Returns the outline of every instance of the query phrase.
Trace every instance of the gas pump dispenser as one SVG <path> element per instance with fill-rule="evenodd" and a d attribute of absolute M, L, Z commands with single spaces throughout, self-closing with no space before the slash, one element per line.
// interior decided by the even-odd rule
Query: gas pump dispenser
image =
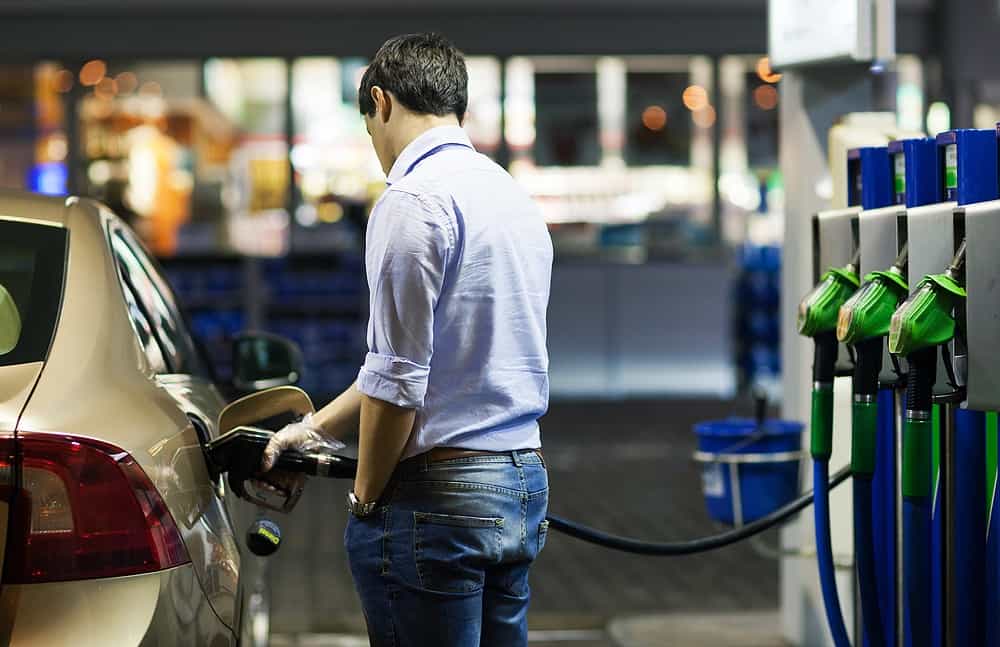
<path fill-rule="evenodd" d="M 927 564 L 919 560 L 925 544 L 935 545 L 933 525 L 944 528 L 942 577 L 934 578 L 936 551 L 932 551 L 931 590 L 941 592 L 932 600 L 931 619 L 940 622 L 941 632 L 931 631 L 932 644 L 971 645 L 984 645 L 985 621 L 983 564 L 985 556 L 985 427 L 983 414 L 960 406 L 966 397 L 966 245 L 965 214 L 970 205 L 997 198 L 997 136 L 993 130 L 958 130 L 938 135 L 937 142 L 945 198 L 956 201 L 910 211 L 908 222 L 911 285 L 916 277 L 922 277 L 912 295 L 893 314 L 889 338 L 889 352 L 908 358 L 906 409 L 903 426 L 903 468 L 901 485 L 908 515 L 905 536 L 908 549 L 907 578 L 916 584 L 924 583 Z M 925 508 L 934 495 L 935 476 L 941 493 L 928 537 Z M 925 254 L 938 262 L 944 254 L 950 256 L 945 273 L 919 273 L 929 264 Z M 935 402 L 943 403 L 941 444 L 935 439 Z M 915 607 L 909 617 L 918 623 Z M 941 456 L 936 471 L 934 455 Z"/>
<path fill-rule="evenodd" d="M 1000 261 L 997 255 L 1000 243 L 1000 200 L 990 200 L 966 206 L 956 214 L 956 226 L 963 226 L 965 234 L 965 284 L 967 295 L 964 305 L 956 314 L 958 328 L 964 331 L 966 358 L 965 406 L 971 411 L 1000 411 L 1000 369 L 997 365 L 996 353 L 1000 346 Z M 969 564 L 968 568 L 977 570 L 978 577 L 970 582 L 977 593 L 980 585 L 985 586 L 983 608 L 983 644 L 992 647 L 1000 646 L 1000 594 L 1000 545 L 996 528 L 998 504 L 996 494 L 997 472 L 997 438 L 996 413 L 986 415 L 988 422 L 984 429 L 978 420 L 966 439 L 956 438 L 956 461 L 964 458 L 973 462 L 956 467 L 956 472 L 969 472 L 965 492 L 980 485 L 974 481 L 981 475 L 986 481 L 979 490 L 987 497 L 984 502 L 976 495 L 969 503 L 967 525 L 974 533 L 980 517 L 975 507 L 981 503 L 988 512 L 985 519 L 986 553 L 982 562 Z M 956 535 L 956 561 L 977 559 L 981 554 L 981 544 L 976 540 L 969 557 L 962 555 L 964 547 Z M 995 170 L 997 155 L 995 151 L 992 159 Z M 974 535 L 968 537 L 969 542 L 979 539 Z M 982 177 L 983 183 L 989 183 L 989 177 Z M 985 460 L 985 471 L 976 467 L 982 465 Z M 996 193 L 996 175 L 992 187 Z"/>
<path fill-rule="evenodd" d="M 845 372 L 849 366 L 836 337 L 837 317 L 841 306 L 859 286 L 858 269 L 857 219 L 863 187 L 862 165 L 859 161 L 848 165 L 848 208 L 820 212 L 813 217 L 814 269 L 817 285 L 799 304 L 798 329 L 800 334 L 813 339 L 814 349 L 812 403 L 810 428 L 814 483 L 814 523 L 820 583 L 828 622 L 836 647 L 850 647 L 836 586 L 830 529 L 829 491 L 828 484 L 833 437 L 834 379 L 838 372 Z M 828 268 L 821 275 L 820 268 Z"/>
<path fill-rule="evenodd" d="M 896 645 L 900 622 L 905 616 L 904 596 L 896 575 L 901 555 L 896 539 L 899 532 L 897 476 L 899 433 L 896 413 L 899 409 L 900 365 L 889 357 L 883 339 L 888 334 L 891 315 L 908 293 L 907 279 L 906 208 L 941 200 L 934 191 L 937 158 L 934 138 L 914 138 L 890 142 L 888 147 L 867 153 L 877 158 L 881 170 L 887 163 L 893 174 L 888 199 L 880 191 L 877 200 L 890 200 L 894 206 L 863 210 L 859 216 L 861 267 L 866 273 L 863 286 L 841 307 L 838 322 L 838 339 L 854 348 L 855 361 L 852 410 L 852 468 L 854 476 L 854 515 L 855 551 L 864 630 L 869 646 Z M 923 598 L 928 600 L 923 616 L 930 617 L 928 595 Z M 910 632 L 906 632 L 906 644 L 914 644 Z"/>

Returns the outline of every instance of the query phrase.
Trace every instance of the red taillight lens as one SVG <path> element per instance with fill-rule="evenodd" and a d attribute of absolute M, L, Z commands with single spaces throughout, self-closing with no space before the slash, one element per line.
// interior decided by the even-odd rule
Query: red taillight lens
<path fill-rule="evenodd" d="M 150 480 L 129 454 L 113 446 L 93 440 L 51 434 L 20 434 L 17 440 L 21 482 L 11 508 L 10 529 L 4 561 L 3 582 L 23 584 L 129 575 L 161 570 L 189 561 L 181 536 L 172 517 Z"/>

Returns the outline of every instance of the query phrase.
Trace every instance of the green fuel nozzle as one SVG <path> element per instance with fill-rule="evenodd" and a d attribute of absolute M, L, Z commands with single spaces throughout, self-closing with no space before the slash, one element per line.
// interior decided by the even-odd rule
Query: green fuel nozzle
<path fill-rule="evenodd" d="M 860 283 L 857 274 L 858 258 L 857 252 L 851 262 L 841 268 L 832 268 L 823 274 L 818 285 L 800 302 L 798 316 L 798 332 L 814 340 L 813 384 L 811 426 L 811 454 L 815 460 L 828 461 L 832 453 L 832 435 L 833 383 L 838 347 L 836 328 L 839 309 L 857 288 Z"/>
<path fill-rule="evenodd" d="M 946 273 L 926 276 L 919 284 L 916 290 L 894 313 L 891 320 L 889 334 L 889 351 L 894 354 L 908 356 L 920 350 L 945 344 L 953 338 L 956 326 L 953 314 L 955 308 L 967 295 L 963 285 L 966 243 L 964 239 Z"/>
<path fill-rule="evenodd" d="M 905 278 L 908 256 L 907 248 L 906 245 L 889 270 L 872 272 L 865 276 L 865 282 L 839 309 L 837 325 L 837 336 L 839 341 L 854 345 L 869 339 L 878 338 L 888 335 L 893 314 L 908 294 L 908 286 Z"/>
<path fill-rule="evenodd" d="M 836 330 L 840 308 L 857 289 L 859 285 L 857 273 L 857 255 L 849 264 L 841 268 L 832 268 L 823 274 L 819 283 L 800 303 L 798 313 L 798 330 L 801 335 L 811 337 Z"/>

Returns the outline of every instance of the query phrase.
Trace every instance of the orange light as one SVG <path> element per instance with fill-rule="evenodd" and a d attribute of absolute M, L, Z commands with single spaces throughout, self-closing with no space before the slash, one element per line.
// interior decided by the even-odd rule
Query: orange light
<path fill-rule="evenodd" d="M 778 93 L 775 87 L 771 85 L 761 85 L 753 90 L 753 99 L 756 105 L 761 109 L 767 111 L 774 109 L 778 103 Z"/>
<path fill-rule="evenodd" d="M 138 80 L 135 74 L 131 72 L 122 72 L 115 77 L 119 93 L 124 94 L 128 94 L 136 90 L 138 86 Z"/>
<path fill-rule="evenodd" d="M 79 76 L 81 84 L 88 86 L 96 86 L 105 76 L 107 69 L 105 62 L 99 59 L 94 59 L 84 64 L 80 71 Z"/>
<path fill-rule="evenodd" d="M 139 93 L 143 95 L 154 96 L 162 96 L 162 88 L 156 81 L 147 81 L 140 86 Z"/>
<path fill-rule="evenodd" d="M 55 74 L 55 86 L 58 92 L 62 93 L 66 93 L 72 88 L 74 81 L 74 76 L 69 70 L 61 69 Z"/>
<path fill-rule="evenodd" d="M 707 91 L 703 87 L 696 85 L 686 87 L 682 94 L 682 101 L 686 108 L 692 111 L 697 111 L 705 108 L 708 104 L 708 98 Z"/>
<path fill-rule="evenodd" d="M 758 60 L 756 66 L 756 71 L 759 78 L 766 83 L 777 83 L 782 77 L 782 75 L 773 71 L 770 64 L 769 57 L 765 56 Z"/>
<path fill-rule="evenodd" d="M 706 129 L 711 127 L 715 124 L 716 118 L 716 111 L 713 106 L 707 104 L 703 109 L 693 112 L 692 119 L 696 126 Z"/>
<path fill-rule="evenodd" d="M 103 77 L 94 88 L 94 92 L 96 96 L 102 99 L 111 99 L 117 94 L 118 90 L 117 83 L 109 77 Z"/>
<path fill-rule="evenodd" d="M 659 131 L 663 130 L 667 122 L 667 113 L 661 106 L 655 105 L 650 105 L 643 110 L 641 117 L 641 121 L 644 127 L 652 131 Z"/>

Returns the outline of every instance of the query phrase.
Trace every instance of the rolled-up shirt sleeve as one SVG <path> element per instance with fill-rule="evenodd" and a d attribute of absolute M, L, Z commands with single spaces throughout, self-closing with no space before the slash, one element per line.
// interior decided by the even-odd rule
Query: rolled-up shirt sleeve
<path fill-rule="evenodd" d="M 357 380 L 357 389 L 368 396 L 407 408 L 423 407 L 427 387 L 434 341 L 434 311 L 442 289 L 447 261 L 454 242 L 443 210 L 415 195 L 390 189 L 373 210 L 368 226 L 365 259 L 370 295 L 370 315 L 367 335 L 369 350 Z"/>

